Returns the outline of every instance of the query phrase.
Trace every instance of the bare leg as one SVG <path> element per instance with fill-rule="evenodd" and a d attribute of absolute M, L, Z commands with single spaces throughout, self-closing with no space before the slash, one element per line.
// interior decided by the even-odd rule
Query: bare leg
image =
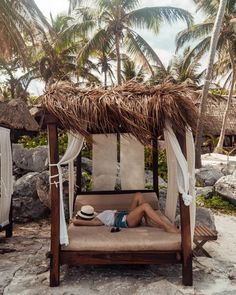
<path fill-rule="evenodd" d="M 143 196 L 140 192 L 136 192 L 134 196 L 130 207 L 130 211 L 134 210 L 137 207 L 144 203 L 145 203 Z"/>
<path fill-rule="evenodd" d="M 143 203 L 143 204 L 136 208 L 127 215 L 127 223 L 129 227 L 135 227 L 139 225 L 143 217 L 145 216 L 150 219 L 153 224 L 157 226 L 161 226 L 165 231 L 173 233 L 177 233 L 179 232 L 177 228 L 172 224 L 167 223 L 166 221 L 162 219 L 158 213 L 153 210 L 151 206 L 147 203 Z"/>

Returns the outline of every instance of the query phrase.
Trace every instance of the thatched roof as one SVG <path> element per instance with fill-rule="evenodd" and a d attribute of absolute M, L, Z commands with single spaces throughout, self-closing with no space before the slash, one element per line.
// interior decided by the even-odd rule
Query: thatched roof
<path fill-rule="evenodd" d="M 207 106 L 205 122 L 204 127 L 204 134 L 209 134 L 217 136 L 220 135 L 223 119 L 227 101 L 227 97 L 219 95 L 214 95 L 210 93 L 208 95 L 207 102 Z M 226 128 L 226 135 L 235 135 L 236 133 L 236 99 L 234 98 L 231 105 L 229 112 L 228 117 Z M 195 91 L 196 96 L 194 98 L 194 102 L 197 107 L 199 106 L 200 102 L 201 93 L 202 91 L 200 89 L 199 91 Z"/>
<path fill-rule="evenodd" d="M 9 102 L 0 102 L 0 125 L 11 129 L 18 129 L 30 131 L 36 131 L 40 128 L 39 127 L 37 123 L 33 117 L 31 115 L 28 109 L 26 104 L 20 99 L 14 99 Z"/>
<path fill-rule="evenodd" d="M 160 134 L 162 131 L 166 120 L 169 120 L 173 127 L 180 132 L 184 130 L 186 125 L 190 126 L 194 129 L 196 125 L 196 109 L 190 98 L 192 94 L 192 90 L 182 85 L 176 85 L 168 83 L 156 86 L 151 86 L 132 82 L 122 86 L 118 86 L 112 89 L 106 90 L 99 88 L 81 89 L 67 82 L 60 82 L 51 86 L 44 95 L 42 103 L 48 112 L 52 114 L 60 121 L 62 125 L 67 131 L 78 132 L 82 134 L 89 140 L 90 138 L 90 133 L 107 133 L 112 132 L 116 133 L 123 132 L 131 133 L 143 143 L 147 143 L 155 130 Z"/>

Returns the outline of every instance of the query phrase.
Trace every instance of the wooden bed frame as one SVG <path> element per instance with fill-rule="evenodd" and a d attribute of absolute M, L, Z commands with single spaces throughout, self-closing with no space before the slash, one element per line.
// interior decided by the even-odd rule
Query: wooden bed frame
<path fill-rule="evenodd" d="M 60 206 L 59 193 L 59 188 L 55 185 L 51 184 L 51 250 L 49 255 L 50 259 L 50 286 L 53 287 L 60 285 L 60 265 L 65 264 L 71 265 L 94 264 L 94 265 L 101 264 L 165 264 L 182 263 L 182 279 L 183 285 L 190 286 L 192 285 L 192 253 L 190 227 L 190 216 L 189 207 L 184 205 L 181 194 L 179 197 L 181 222 L 181 251 L 169 251 L 165 252 L 161 251 L 150 251 L 120 252 L 82 251 L 66 251 L 61 250 L 59 239 L 59 231 L 60 217 L 59 210 Z M 58 139 L 57 122 L 52 117 L 47 120 L 50 158 L 51 164 L 55 164 L 59 162 L 58 147 Z M 158 165 L 157 160 L 157 141 L 154 141 L 153 146 L 153 183 L 154 191 L 158 195 L 158 176 L 157 169 Z M 179 133 L 177 137 L 184 155 L 186 155 L 185 137 Z M 81 187 L 81 180 L 80 165 L 81 159 L 79 155 L 77 162 L 77 183 L 80 189 Z M 58 175 L 57 167 L 53 165 L 50 168 L 51 175 Z M 119 191 L 118 194 L 136 191 Z M 99 194 L 112 193 L 117 193 L 115 192 L 99 192 Z M 88 192 L 87 194 L 97 194 L 98 192 Z M 58 182 L 58 177 L 56 177 L 54 181 Z M 78 189 L 77 193 L 82 194 Z"/>

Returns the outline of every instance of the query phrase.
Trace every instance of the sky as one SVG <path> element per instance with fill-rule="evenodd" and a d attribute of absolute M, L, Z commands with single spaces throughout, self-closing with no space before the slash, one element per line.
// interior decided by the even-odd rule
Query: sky
<path fill-rule="evenodd" d="M 169 60 L 175 52 L 175 37 L 178 32 L 186 28 L 186 24 L 182 22 L 179 22 L 174 25 L 162 24 L 160 32 L 157 36 L 146 30 L 138 31 L 142 36 L 152 47 L 163 61 L 164 65 L 167 65 Z M 165 6 L 170 6 L 182 8 L 188 10 L 194 16 L 195 22 L 199 22 L 204 19 L 200 13 L 196 13 L 195 5 L 193 0 L 140 0 L 140 7 Z M 54 16 L 60 13 L 66 13 L 68 10 L 69 0 L 35 0 L 36 3 L 41 10 L 45 16 L 49 17 L 50 13 Z M 92 4 L 96 1 L 91 1 Z"/>
<path fill-rule="evenodd" d="M 158 55 L 162 61 L 165 66 L 167 66 L 170 59 L 175 53 L 175 38 L 177 33 L 182 30 L 186 28 L 186 24 L 182 22 L 179 22 L 174 25 L 162 24 L 159 34 L 155 35 L 149 31 L 145 30 L 137 30 L 141 36 L 145 39 Z M 193 0 L 140 0 L 140 7 L 165 6 L 170 6 L 182 8 L 191 12 L 194 17 L 195 23 L 201 22 L 204 18 L 202 14 L 195 12 L 196 8 Z M 40 9 L 47 18 L 50 18 L 50 12 L 54 17 L 59 13 L 67 13 L 69 4 L 69 0 L 34 0 Z M 96 1 L 90 1 L 92 4 Z"/>

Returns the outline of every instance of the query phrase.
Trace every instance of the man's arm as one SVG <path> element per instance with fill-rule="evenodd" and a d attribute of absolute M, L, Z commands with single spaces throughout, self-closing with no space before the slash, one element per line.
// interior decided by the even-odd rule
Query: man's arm
<path fill-rule="evenodd" d="M 94 219 L 90 220 L 86 220 L 82 219 L 72 218 L 71 222 L 75 225 L 78 226 L 100 226 L 104 224 L 99 220 L 99 219 L 95 217 Z"/>

